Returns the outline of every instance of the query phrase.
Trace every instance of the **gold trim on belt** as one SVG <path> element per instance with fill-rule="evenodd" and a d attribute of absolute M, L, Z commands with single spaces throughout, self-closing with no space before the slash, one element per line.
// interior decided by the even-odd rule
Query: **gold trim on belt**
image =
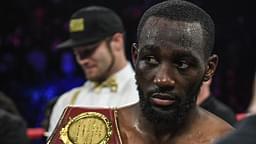
<path fill-rule="evenodd" d="M 61 129 L 60 134 L 60 138 L 64 144 L 107 144 L 112 134 L 112 125 L 111 121 L 108 120 L 106 116 L 100 113 L 94 112 L 86 112 L 80 114 L 72 119 L 71 118 L 67 124 L 66 124 L 64 128 Z"/>

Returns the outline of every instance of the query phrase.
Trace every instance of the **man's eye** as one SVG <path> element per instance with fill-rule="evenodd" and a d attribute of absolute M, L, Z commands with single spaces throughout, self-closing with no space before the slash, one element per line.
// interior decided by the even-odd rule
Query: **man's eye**
<path fill-rule="evenodd" d="M 186 62 L 184 61 L 180 61 L 176 63 L 178 69 L 184 70 L 188 68 L 189 66 L 190 65 Z"/>
<path fill-rule="evenodd" d="M 95 52 L 91 50 L 92 51 L 84 50 L 82 51 L 74 51 L 74 54 L 81 60 L 87 58 L 93 54 L 91 53 Z"/>
<path fill-rule="evenodd" d="M 158 61 L 152 56 L 147 56 L 145 59 L 147 63 L 152 64 L 158 64 Z"/>

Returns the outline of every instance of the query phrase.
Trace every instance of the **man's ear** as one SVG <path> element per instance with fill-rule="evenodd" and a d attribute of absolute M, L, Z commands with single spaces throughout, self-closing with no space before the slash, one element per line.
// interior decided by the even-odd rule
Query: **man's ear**
<path fill-rule="evenodd" d="M 211 78 L 212 78 L 216 70 L 218 63 L 218 56 L 214 54 L 215 55 L 210 56 L 208 60 L 208 62 L 205 73 L 203 80 L 206 81 L 207 81 Z"/>
<path fill-rule="evenodd" d="M 131 56 L 133 65 L 135 66 L 138 55 L 138 50 L 139 52 L 137 45 L 137 43 L 132 43 L 131 50 Z"/>
<path fill-rule="evenodd" d="M 124 37 L 122 33 L 115 33 L 112 37 L 111 44 L 110 42 L 111 47 L 117 50 L 117 51 L 121 51 L 123 49 L 124 43 Z"/>

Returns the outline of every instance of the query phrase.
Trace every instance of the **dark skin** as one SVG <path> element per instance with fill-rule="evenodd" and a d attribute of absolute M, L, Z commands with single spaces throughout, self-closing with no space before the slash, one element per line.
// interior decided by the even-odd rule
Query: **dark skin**
<path fill-rule="evenodd" d="M 120 109 L 118 117 L 122 140 L 124 144 L 130 144 L 134 143 L 139 144 L 208 144 L 213 143 L 213 141 L 232 129 L 231 126 L 219 118 L 196 106 L 196 100 L 199 89 L 203 81 L 206 81 L 213 76 L 219 58 L 215 55 L 208 57 L 204 52 L 205 45 L 202 33 L 203 31 L 199 23 L 191 23 L 179 21 L 172 21 L 157 17 L 150 17 L 144 25 L 138 43 L 138 47 L 133 49 L 132 55 L 135 66 L 136 76 L 140 98 L 140 103 L 127 108 Z M 129 119 L 126 118 L 129 114 Z"/>

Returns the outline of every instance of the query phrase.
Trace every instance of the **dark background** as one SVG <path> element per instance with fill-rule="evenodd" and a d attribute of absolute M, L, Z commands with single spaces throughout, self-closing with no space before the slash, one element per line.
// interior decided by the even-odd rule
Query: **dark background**
<path fill-rule="evenodd" d="M 13 99 L 23 117 L 27 122 L 29 127 L 39 127 L 44 116 L 43 114 L 47 103 L 64 92 L 76 86 L 83 84 L 84 80 L 84 76 L 75 62 L 71 51 L 58 51 L 54 48 L 57 44 L 68 37 L 67 27 L 69 18 L 74 11 L 85 6 L 92 5 L 101 5 L 111 8 L 121 16 L 127 31 L 127 55 L 130 60 L 130 44 L 136 40 L 136 27 L 143 11 L 153 4 L 160 1 L 154 0 L 78 0 L 1 0 L 0 5 L 0 84 L 0 90 Z M 252 2 L 254 1 L 246 0 L 241 1 L 227 0 L 220 1 L 216 0 L 193 0 L 191 1 L 200 6 L 208 12 L 214 20 L 216 25 L 216 38 L 215 51 L 220 57 L 220 61 L 214 81 L 212 89 L 216 97 L 228 105 L 237 113 L 246 112 L 252 93 L 252 83 L 255 71 L 255 43 L 256 32 L 255 28 L 256 14 Z"/>

